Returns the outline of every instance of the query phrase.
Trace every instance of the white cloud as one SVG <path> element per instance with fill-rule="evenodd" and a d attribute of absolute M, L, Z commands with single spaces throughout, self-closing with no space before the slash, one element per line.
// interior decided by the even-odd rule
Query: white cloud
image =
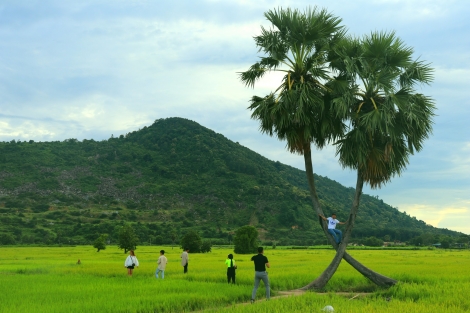
<path fill-rule="evenodd" d="M 428 19 L 443 17 L 449 15 L 453 6 L 455 7 L 455 1 L 447 0 L 377 0 L 373 2 L 375 2 L 378 6 L 392 6 L 399 12 L 395 16 L 402 20 L 407 19 L 411 21 L 416 21 L 416 19 L 423 19 L 430 20 Z"/>
<path fill-rule="evenodd" d="M 100 140 L 138 129 L 160 118 L 179 116 L 193 120 L 226 136 L 269 158 L 303 169 L 303 158 L 286 151 L 285 143 L 259 133 L 257 121 L 251 120 L 247 106 L 252 95 L 266 95 L 279 85 L 280 77 L 273 74 L 259 81 L 254 89 L 246 88 L 239 80 L 236 73 L 245 70 L 259 58 L 252 36 L 259 34 L 261 25 L 267 25 L 263 12 L 282 6 L 303 9 L 315 5 L 308 1 L 247 1 L 243 0 L 158 2 L 144 1 L 119 2 L 105 1 L 82 1 L 65 5 L 61 1 L 50 0 L 41 2 L 7 2 L 0 12 L 0 140 L 61 140 L 69 138 Z M 351 33 L 361 35 L 372 30 L 392 29 L 436 68 L 435 81 L 430 87 L 423 87 L 422 92 L 435 98 L 438 109 L 433 135 L 419 154 L 411 158 L 407 171 L 380 190 L 370 192 L 379 195 L 389 204 L 421 214 L 427 208 L 437 216 L 429 221 L 453 229 L 464 229 L 458 221 L 449 222 L 454 215 L 464 217 L 466 213 L 451 210 L 468 209 L 470 174 L 468 118 L 470 107 L 467 78 L 470 74 L 468 32 L 470 28 L 468 16 L 470 8 L 465 1 L 443 1 L 437 0 L 397 1 L 333 1 L 319 0 L 316 4 L 343 18 Z M 336 160 L 333 146 L 313 153 L 314 171 L 349 186 L 354 186 L 355 174 L 341 169 Z"/>
<path fill-rule="evenodd" d="M 13 124 L 8 121 L 0 121 L 0 137 L 6 137 L 12 140 L 20 140 L 22 141 L 29 140 L 32 138 L 46 138 L 50 139 L 54 138 L 57 134 L 51 128 L 49 124 L 45 124 L 39 125 L 31 121 L 25 121 L 18 123 Z"/>
<path fill-rule="evenodd" d="M 401 207 L 402 210 L 407 212 L 410 216 L 414 216 L 423 221 L 435 227 L 446 228 L 448 227 L 444 226 L 449 224 L 449 218 L 456 219 L 460 222 L 455 226 L 465 227 L 470 234 L 470 226 L 466 225 L 466 222 L 470 216 L 470 204 L 465 204 L 457 206 L 448 206 L 444 207 L 438 206 L 430 206 L 419 204 L 406 205 Z"/>

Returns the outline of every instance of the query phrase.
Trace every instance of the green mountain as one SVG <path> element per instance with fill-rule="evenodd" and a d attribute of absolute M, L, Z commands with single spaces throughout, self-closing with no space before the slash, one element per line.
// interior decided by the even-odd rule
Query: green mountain
<path fill-rule="evenodd" d="M 242 225 L 253 224 L 259 229 L 261 239 L 286 244 L 308 245 L 325 242 L 310 201 L 305 174 L 300 170 L 268 159 L 192 121 L 180 118 L 158 119 L 150 126 L 127 134 L 101 141 L 68 139 L 62 142 L 13 141 L 0 143 L 0 244 L 27 243 L 68 243 L 81 244 L 90 243 L 102 233 L 108 233 L 112 242 L 117 239 L 117 229 L 125 223 L 132 223 L 142 243 L 172 243 L 190 229 L 198 230 L 204 238 L 211 238 L 216 243 L 228 243 L 234 230 Z M 426 237 L 431 242 L 443 236 L 457 237 L 460 233 L 432 227 L 395 209 L 378 198 L 363 195 L 354 233 L 356 240 L 372 236 L 402 241 Z M 353 190 L 325 177 L 316 176 L 319 196 L 327 213 L 335 211 L 341 221 L 346 219 L 353 195 Z"/>

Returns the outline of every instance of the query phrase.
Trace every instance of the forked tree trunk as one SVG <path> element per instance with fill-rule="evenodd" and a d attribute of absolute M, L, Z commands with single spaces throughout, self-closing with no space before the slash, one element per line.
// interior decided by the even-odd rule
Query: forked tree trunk
<path fill-rule="evenodd" d="M 338 246 L 333 239 L 328 233 L 325 225 L 321 219 L 322 228 L 327 238 L 336 250 L 336 255 L 330 264 L 320 276 L 312 282 L 300 289 L 321 289 L 326 285 L 336 271 L 340 263 L 343 258 L 352 266 L 364 276 L 379 286 L 386 287 L 392 286 L 397 283 L 397 281 L 382 275 L 366 267 L 356 260 L 346 252 L 347 243 L 349 242 L 354 224 L 359 205 L 360 197 L 362 193 L 363 183 L 361 176 L 358 171 L 358 175 L 355 195 L 351 209 L 349 218 L 341 245 Z M 314 180 L 311 156 L 310 143 L 304 147 L 304 157 L 306 173 L 313 205 L 317 214 L 324 215 L 316 191 Z"/>

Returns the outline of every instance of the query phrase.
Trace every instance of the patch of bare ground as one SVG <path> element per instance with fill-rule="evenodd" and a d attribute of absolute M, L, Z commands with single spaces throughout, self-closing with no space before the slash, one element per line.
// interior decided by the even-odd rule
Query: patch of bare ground
<path fill-rule="evenodd" d="M 322 293 L 318 292 L 317 295 L 325 295 L 334 294 L 348 298 L 350 300 L 366 297 L 372 294 L 372 293 L 363 292 L 359 293 L 353 292 L 342 292 Z M 270 299 L 275 299 L 288 297 L 295 296 L 300 296 L 308 292 L 314 292 L 312 291 L 307 291 L 299 289 L 293 289 L 295 290 L 280 291 L 276 293 L 278 294 Z M 209 309 L 194 311 L 191 312 L 216 312 L 221 308 L 211 308 Z M 249 305 L 252 302 L 243 302 L 235 304 L 225 307 L 227 308 L 237 306 Z M 258 301 L 265 301 L 263 298 Z"/>

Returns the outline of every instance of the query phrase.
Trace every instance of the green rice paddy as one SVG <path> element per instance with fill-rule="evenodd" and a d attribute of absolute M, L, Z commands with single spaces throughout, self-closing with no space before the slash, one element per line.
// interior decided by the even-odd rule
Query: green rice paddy
<path fill-rule="evenodd" d="M 321 312 L 323 307 L 330 305 L 338 312 L 470 312 L 470 251 L 416 250 L 350 250 L 351 254 L 367 266 L 383 274 L 399 280 L 399 284 L 389 289 L 379 289 L 365 279 L 344 261 L 323 293 L 309 292 L 299 296 L 278 297 L 281 291 L 302 287 L 315 278 L 328 264 L 334 255 L 334 250 L 265 250 L 271 264 L 269 274 L 273 297 L 269 302 L 264 300 L 264 287 L 261 283 L 255 304 L 243 304 L 250 301 L 253 281 L 253 265 L 250 261 L 251 255 L 234 255 L 238 266 L 235 286 L 226 283 L 225 257 L 233 250 L 215 248 L 211 254 L 190 254 L 188 274 L 184 274 L 180 261 L 181 250 L 177 248 L 142 246 L 135 251 L 141 266 L 135 269 L 133 277 L 128 277 L 124 266 L 125 254 L 112 245 L 98 253 L 90 246 L 72 247 L 2 247 L 0 258 L 0 281 L 4 291 L 0 293 L 0 312 L 186 312 L 197 311 L 220 312 Z M 169 261 L 164 280 L 155 278 L 156 261 L 162 248 Z M 75 264 L 79 258 L 82 265 Z"/>

